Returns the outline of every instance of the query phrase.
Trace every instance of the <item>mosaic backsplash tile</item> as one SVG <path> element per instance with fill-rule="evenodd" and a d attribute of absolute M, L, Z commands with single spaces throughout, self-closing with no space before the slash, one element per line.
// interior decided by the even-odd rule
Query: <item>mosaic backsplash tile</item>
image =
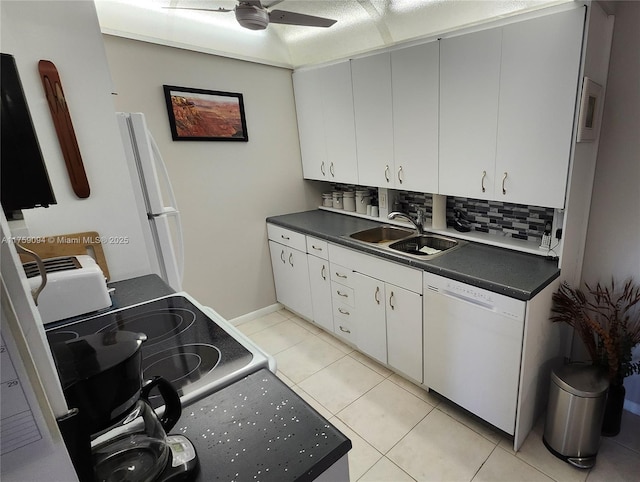
<path fill-rule="evenodd" d="M 499 235 L 506 235 L 514 238 L 526 240 L 541 240 L 546 225 L 552 226 L 554 215 L 554 208 L 549 208 L 466 198 L 449 196 L 447 200 L 446 214 L 447 224 L 451 225 L 453 221 L 455 210 L 459 210 L 471 224 L 473 230 L 481 232 Z M 430 222 L 432 218 L 433 199 L 431 194 L 406 191 L 389 191 L 395 193 L 395 201 L 391 209 L 402 211 L 410 214 L 415 218 L 419 208 L 424 210 L 426 222 Z M 373 206 L 377 204 L 377 188 L 363 186 L 340 184 L 331 184 L 331 190 L 349 191 L 366 189 L 370 192 Z"/>
<path fill-rule="evenodd" d="M 446 216 L 448 226 L 453 222 L 455 210 L 460 210 L 471 224 L 473 230 L 480 232 L 509 236 L 514 238 L 526 240 L 541 240 L 546 225 L 552 226 L 554 214 L 554 208 L 549 208 L 523 205 L 450 196 L 447 200 Z M 432 198 L 431 194 L 397 191 L 397 205 L 400 211 L 404 211 L 416 216 L 418 208 L 425 209 L 425 218 L 432 219 Z"/>

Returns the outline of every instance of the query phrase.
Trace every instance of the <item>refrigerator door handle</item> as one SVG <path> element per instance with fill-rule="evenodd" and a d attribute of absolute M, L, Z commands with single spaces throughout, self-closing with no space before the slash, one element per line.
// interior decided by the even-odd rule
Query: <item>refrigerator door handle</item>
<path fill-rule="evenodd" d="M 149 131 L 147 131 L 156 165 L 160 168 L 159 172 L 166 187 L 170 202 L 172 208 L 165 208 L 164 211 L 166 214 L 170 214 L 175 217 L 177 230 L 178 252 L 177 258 L 180 282 L 182 284 L 184 277 L 184 256 L 185 258 L 183 231 L 182 229 L 181 218 L 178 208 L 175 196 L 169 177 L 168 171 L 162 157 L 159 149 L 155 140 Z"/>

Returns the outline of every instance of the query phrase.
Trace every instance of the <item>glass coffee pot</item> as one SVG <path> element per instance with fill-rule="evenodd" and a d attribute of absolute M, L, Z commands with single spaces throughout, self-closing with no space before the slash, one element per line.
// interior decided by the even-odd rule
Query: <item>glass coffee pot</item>
<path fill-rule="evenodd" d="M 94 480 L 108 482 L 147 482 L 166 479 L 165 472 L 173 460 L 171 447 L 167 442 L 167 433 L 179 419 L 181 412 L 181 405 L 178 393 L 167 380 L 157 377 L 143 385 L 141 347 L 146 338 L 145 334 L 117 331 L 86 336 L 52 346 L 68 406 L 77 409 L 84 433 L 78 433 L 77 445 L 85 449 L 89 442 Z M 159 418 L 148 402 L 149 395 L 152 389 L 157 389 L 164 400 L 164 409 Z M 84 455 L 76 458 L 86 460 L 86 449 Z"/>

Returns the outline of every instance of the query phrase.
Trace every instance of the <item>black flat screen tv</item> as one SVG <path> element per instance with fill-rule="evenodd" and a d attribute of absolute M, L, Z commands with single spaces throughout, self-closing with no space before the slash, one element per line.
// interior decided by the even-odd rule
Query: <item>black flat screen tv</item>
<path fill-rule="evenodd" d="M 0 70 L 1 109 L 0 114 L 1 133 L 0 142 L 0 194 L 2 207 L 8 219 L 12 218 L 17 211 L 38 207 L 46 207 L 57 202 L 53 192 L 27 104 L 14 57 L 2 52 Z"/>

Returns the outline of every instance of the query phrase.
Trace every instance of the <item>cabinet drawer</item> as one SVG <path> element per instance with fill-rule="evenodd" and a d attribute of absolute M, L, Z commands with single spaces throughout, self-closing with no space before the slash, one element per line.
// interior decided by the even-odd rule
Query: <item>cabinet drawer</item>
<path fill-rule="evenodd" d="M 355 297 L 353 289 L 344 285 L 332 281 L 331 285 L 332 287 L 332 298 L 336 300 L 339 303 L 345 304 L 351 307 L 355 307 Z"/>
<path fill-rule="evenodd" d="M 356 328 L 355 309 L 347 305 L 338 303 L 334 303 L 334 333 L 350 343 L 355 345 L 357 340 L 356 333 Z"/>
<path fill-rule="evenodd" d="M 269 239 L 284 245 L 294 248 L 303 252 L 306 252 L 306 236 L 301 233 L 268 223 L 267 225 L 268 235 Z"/>
<path fill-rule="evenodd" d="M 331 275 L 331 280 L 335 282 L 351 288 L 353 287 L 353 282 L 354 278 L 353 275 L 353 271 L 350 269 L 334 263 L 330 263 Z"/>
<path fill-rule="evenodd" d="M 324 259 L 328 259 L 328 242 L 317 238 L 306 236 L 306 249 L 308 253 L 313 255 Z"/>

